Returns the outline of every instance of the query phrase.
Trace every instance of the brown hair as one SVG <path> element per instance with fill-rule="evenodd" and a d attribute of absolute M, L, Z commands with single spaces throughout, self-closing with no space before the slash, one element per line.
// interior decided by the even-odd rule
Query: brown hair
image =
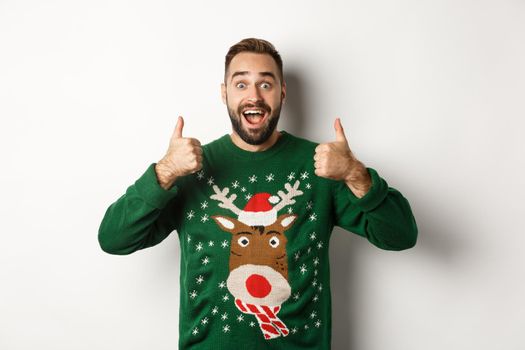
<path fill-rule="evenodd" d="M 242 52 L 250 52 L 264 54 L 269 54 L 273 58 L 277 65 L 279 72 L 279 77 L 282 84 L 283 80 L 283 65 L 282 60 L 280 55 L 273 45 L 269 42 L 265 40 L 261 39 L 253 38 L 246 38 L 235 44 L 236 45 L 231 46 L 226 55 L 225 60 L 225 84 L 226 82 L 226 77 L 227 73 L 230 63 L 234 56 Z"/>

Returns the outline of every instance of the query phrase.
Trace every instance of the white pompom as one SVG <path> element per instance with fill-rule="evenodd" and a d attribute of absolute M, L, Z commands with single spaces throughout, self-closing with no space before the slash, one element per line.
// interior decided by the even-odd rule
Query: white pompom
<path fill-rule="evenodd" d="M 271 196 L 270 198 L 269 196 L 269 201 L 270 203 L 275 204 L 279 202 L 280 200 L 281 199 L 277 196 Z"/>

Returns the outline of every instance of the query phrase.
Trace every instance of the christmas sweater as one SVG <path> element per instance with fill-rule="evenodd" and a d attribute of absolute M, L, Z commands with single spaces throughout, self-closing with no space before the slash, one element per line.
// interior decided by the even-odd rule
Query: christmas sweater
<path fill-rule="evenodd" d="M 124 255 L 159 244 L 175 229 L 180 242 L 181 261 L 180 274 L 179 350 L 281 349 L 330 349 L 331 333 L 331 303 L 329 271 L 329 246 L 331 233 L 335 225 L 364 237 L 381 249 L 400 250 L 412 247 L 416 243 L 417 227 L 408 202 L 399 191 L 389 187 L 373 168 L 367 168 L 372 180 L 372 187 L 363 198 L 356 197 L 344 182 L 315 176 L 313 158 L 317 144 L 282 131 L 278 141 L 269 149 L 259 152 L 251 152 L 238 148 L 227 134 L 203 147 L 203 168 L 194 174 L 178 178 L 172 188 L 165 190 L 158 184 L 153 163 L 144 173 L 106 212 L 100 227 L 98 239 L 102 249 L 108 253 Z"/>

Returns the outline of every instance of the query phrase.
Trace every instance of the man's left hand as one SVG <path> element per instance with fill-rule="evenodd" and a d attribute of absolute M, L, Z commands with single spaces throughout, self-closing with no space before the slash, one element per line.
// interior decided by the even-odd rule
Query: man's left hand
<path fill-rule="evenodd" d="M 334 125 L 336 136 L 336 141 L 328 143 L 323 143 L 318 145 L 315 150 L 314 160 L 315 174 L 319 176 L 335 180 L 344 181 L 353 193 L 359 198 L 363 197 L 368 191 L 371 185 L 371 178 L 365 166 L 355 158 L 350 149 L 342 126 L 339 118 L 336 118 Z"/>

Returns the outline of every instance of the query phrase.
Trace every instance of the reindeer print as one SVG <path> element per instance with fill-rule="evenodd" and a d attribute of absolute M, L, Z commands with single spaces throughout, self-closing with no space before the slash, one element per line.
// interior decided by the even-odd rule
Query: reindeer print
<path fill-rule="evenodd" d="M 292 227 L 298 216 L 290 212 L 278 216 L 278 211 L 296 202 L 294 198 L 304 193 L 298 189 L 300 184 L 297 180 L 292 187 L 289 183 L 284 184 L 286 192 L 279 190 L 276 197 L 264 192 L 253 195 L 242 211 L 234 204 L 237 194 L 231 194 L 228 198 L 229 188 L 220 189 L 217 185 L 213 185 L 214 193 L 210 198 L 219 201 L 219 206 L 228 209 L 238 216 L 235 218 L 219 215 L 212 216 L 212 218 L 222 230 L 231 234 L 230 246 L 229 273 L 226 283 L 228 289 L 235 299 L 235 305 L 241 312 L 255 315 L 265 339 L 272 339 L 290 334 L 288 328 L 277 316 L 281 306 L 291 295 L 291 289 L 288 279 L 288 259 L 286 249 L 287 239 L 285 232 Z"/>

